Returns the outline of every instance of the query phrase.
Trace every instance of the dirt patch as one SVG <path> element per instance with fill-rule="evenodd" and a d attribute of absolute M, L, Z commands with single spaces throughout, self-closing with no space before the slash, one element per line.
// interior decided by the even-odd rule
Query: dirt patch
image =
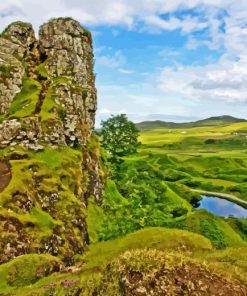
<path fill-rule="evenodd" d="M 10 166 L 8 162 L 4 160 L 1 160 L 0 163 L 0 193 L 7 187 L 10 182 L 12 177 L 11 170 Z"/>

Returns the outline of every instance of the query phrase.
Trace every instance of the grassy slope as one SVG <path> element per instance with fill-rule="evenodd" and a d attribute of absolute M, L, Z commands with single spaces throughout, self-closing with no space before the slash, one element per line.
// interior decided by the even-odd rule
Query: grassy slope
<path fill-rule="evenodd" d="M 246 265 L 243 261 L 243 255 L 238 256 L 236 249 L 227 249 L 224 251 L 218 251 L 214 250 L 210 241 L 204 237 L 190 232 L 179 230 L 174 230 L 162 228 L 147 228 L 117 239 L 90 245 L 83 257 L 78 257 L 78 262 L 85 262 L 74 272 L 65 272 L 58 274 L 54 274 L 46 278 L 40 279 L 36 274 L 37 267 L 40 263 L 38 256 L 34 258 L 30 256 L 30 261 L 27 263 L 25 256 L 16 259 L 2 266 L 0 273 L 4 270 L 4 278 L 8 277 L 9 271 L 12 275 L 11 285 L 5 280 L 0 289 L 0 293 L 13 293 L 16 295 L 49 295 L 49 293 L 57 295 L 68 295 L 69 291 L 77 291 L 78 288 L 82 288 L 86 295 L 92 295 L 92 291 L 101 284 L 102 273 L 105 273 L 106 266 L 111 262 L 127 251 L 137 251 L 141 249 L 146 250 L 153 249 L 162 251 L 169 260 L 174 258 L 174 265 L 193 260 L 200 266 L 210 270 L 224 278 L 232 279 L 240 278 L 247 283 L 243 276 Z M 10 266 L 19 266 L 19 270 L 24 267 L 23 262 L 26 264 L 32 264 L 32 272 L 25 273 L 21 278 L 10 272 Z M 140 264 L 148 271 L 150 267 L 144 259 Z M 109 283 L 108 289 L 114 289 L 110 285 L 111 278 L 109 277 L 105 283 Z M 66 281 L 72 284 L 67 287 L 62 286 Z M 241 253 L 245 254 L 247 249 L 242 247 Z M 235 266 L 230 265 L 233 258 Z M 232 257 L 228 255 L 233 254 L 235 255 Z M 29 286 L 30 281 L 33 285 Z"/>
<path fill-rule="evenodd" d="M 128 250 L 138 249 L 145 248 L 153 248 L 161 250 L 172 250 L 188 252 L 203 250 L 212 250 L 212 245 L 210 241 L 204 237 L 190 232 L 175 229 L 173 230 L 158 227 L 156 228 L 146 228 L 130 234 L 124 237 L 96 244 L 90 245 L 87 253 L 83 257 L 86 263 L 87 263 L 86 268 L 91 268 L 109 263 L 113 259 L 122 253 Z"/>

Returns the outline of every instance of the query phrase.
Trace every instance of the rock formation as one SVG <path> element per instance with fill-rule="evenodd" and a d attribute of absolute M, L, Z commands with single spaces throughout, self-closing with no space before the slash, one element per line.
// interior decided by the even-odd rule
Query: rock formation
<path fill-rule="evenodd" d="M 4 119 L 0 127 L 0 146 L 6 146 L 14 142 L 18 142 L 32 149 L 39 149 L 41 143 L 66 144 L 73 146 L 77 143 L 85 144 L 90 135 L 94 125 L 97 100 L 96 100 L 95 77 L 93 71 L 93 61 L 92 42 L 90 33 L 81 27 L 79 23 L 71 19 L 57 19 L 44 24 L 40 29 L 38 42 L 35 38 L 30 24 L 18 22 L 11 25 L 4 31 L 0 40 L 0 112 Z M 17 98 L 15 94 L 24 92 L 24 82 L 39 89 L 39 94 L 31 99 L 25 98 L 20 106 L 25 116 L 20 116 L 20 110 L 11 107 L 11 103 Z M 21 123 L 29 125 L 27 129 L 23 130 Z M 31 132 L 32 138 L 28 137 Z"/>
<path fill-rule="evenodd" d="M 67 265 L 72 264 L 74 254 L 83 253 L 85 246 L 88 242 L 86 221 L 87 197 L 94 197 L 96 202 L 100 203 L 103 184 L 104 174 L 101 164 L 97 140 L 92 133 L 94 126 L 97 99 L 93 66 L 93 54 L 91 34 L 76 21 L 69 18 L 60 18 L 52 20 L 41 26 L 39 33 L 39 40 L 36 40 L 31 24 L 16 22 L 8 26 L 1 35 L 0 40 L 0 163 L 11 168 L 11 180 L 0 188 L 0 263 L 5 262 L 21 254 L 36 253 L 49 253 L 56 256 L 60 256 Z M 4 180 L 0 174 L 0 183 Z"/>

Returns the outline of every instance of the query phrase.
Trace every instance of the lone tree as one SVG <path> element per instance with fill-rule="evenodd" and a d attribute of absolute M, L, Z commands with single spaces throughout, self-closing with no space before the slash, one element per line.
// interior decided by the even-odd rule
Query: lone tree
<path fill-rule="evenodd" d="M 139 144 L 138 140 L 139 132 L 134 123 L 128 120 L 127 116 L 124 114 L 112 116 L 105 121 L 101 122 L 102 127 L 101 134 L 102 138 L 101 142 L 103 147 L 111 154 L 112 161 L 116 161 L 120 157 L 128 155 L 136 152 Z"/>

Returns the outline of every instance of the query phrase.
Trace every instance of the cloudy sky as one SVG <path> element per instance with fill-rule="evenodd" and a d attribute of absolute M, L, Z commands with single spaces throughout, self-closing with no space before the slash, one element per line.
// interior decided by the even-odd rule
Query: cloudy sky
<path fill-rule="evenodd" d="M 62 16 L 72 16 L 93 32 L 95 56 L 96 60 L 95 67 L 99 100 L 97 122 L 107 117 L 111 114 L 126 113 L 132 119 L 136 121 L 157 119 L 179 121 L 185 121 L 226 114 L 247 119 L 247 0 L 241 0 L 103 0 L 0 0 L 0 30 L 16 19 L 32 22 L 35 29 L 38 30 L 39 25 L 53 17 Z"/>

